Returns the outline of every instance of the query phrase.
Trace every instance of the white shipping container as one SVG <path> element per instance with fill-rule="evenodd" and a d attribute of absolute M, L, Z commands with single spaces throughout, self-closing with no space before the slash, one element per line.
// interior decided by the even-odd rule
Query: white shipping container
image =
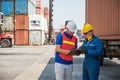
<path fill-rule="evenodd" d="M 29 45 L 35 46 L 39 46 L 42 45 L 42 31 L 38 30 L 30 30 L 29 33 Z"/>
<path fill-rule="evenodd" d="M 32 3 L 34 2 L 28 1 L 28 14 L 32 15 L 30 14 L 36 14 L 36 5 L 34 4 Z"/>
<path fill-rule="evenodd" d="M 44 17 L 42 15 L 36 14 L 34 15 L 29 15 L 29 30 L 45 30 L 46 28 L 44 27 L 47 27 L 47 24 Z"/>
<path fill-rule="evenodd" d="M 42 31 L 42 46 L 44 44 L 46 39 L 45 36 L 45 31 Z"/>
<path fill-rule="evenodd" d="M 48 20 L 44 18 L 44 29 L 46 33 L 48 30 L 48 26 L 49 26 L 47 21 Z"/>
<path fill-rule="evenodd" d="M 4 25 L 3 25 L 6 31 L 14 31 L 14 27 L 13 18 L 12 16 L 5 16 L 4 19 Z"/>

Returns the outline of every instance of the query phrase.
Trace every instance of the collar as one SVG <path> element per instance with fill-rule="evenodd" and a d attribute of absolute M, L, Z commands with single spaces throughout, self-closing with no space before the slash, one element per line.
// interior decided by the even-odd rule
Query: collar
<path fill-rule="evenodd" d="M 69 35 L 67 32 L 66 30 L 64 33 L 66 37 L 67 35 L 67 38 L 72 39 L 73 36 Z"/>

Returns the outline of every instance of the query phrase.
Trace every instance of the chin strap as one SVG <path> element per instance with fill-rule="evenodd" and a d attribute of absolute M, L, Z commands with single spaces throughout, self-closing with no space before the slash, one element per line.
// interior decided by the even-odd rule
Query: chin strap
<path fill-rule="evenodd" d="M 89 41 L 93 40 L 92 39 L 92 36 L 90 36 L 86 39 Z"/>

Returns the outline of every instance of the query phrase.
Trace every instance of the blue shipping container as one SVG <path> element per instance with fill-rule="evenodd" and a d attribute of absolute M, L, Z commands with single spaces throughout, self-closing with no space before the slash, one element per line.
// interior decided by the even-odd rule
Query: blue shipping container
<path fill-rule="evenodd" d="M 5 16 L 9 16 L 14 14 L 14 10 L 13 3 L 11 0 L 4 1 L 4 0 L 1 2 L 1 12 L 3 12 Z"/>
<path fill-rule="evenodd" d="M 16 2 L 16 8 L 15 6 L 16 10 L 15 13 L 18 14 L 27 14 L 28 12 L 28 0 L 16 0 L 15 4 Z"/>

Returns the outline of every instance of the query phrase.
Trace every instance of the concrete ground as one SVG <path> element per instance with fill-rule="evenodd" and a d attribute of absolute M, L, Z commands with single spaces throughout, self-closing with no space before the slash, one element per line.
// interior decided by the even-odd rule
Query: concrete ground
<path fill-rule="evenodd" d="M 0 48 L 0 80 L 55 80 L 54 65 L 54 51 L 55 45 L 45 45 L 43 46 L 15 46 L 12 48 Z M 113 60 L 105 59 L 104 63 L 105 64 L 101 67 L 100 72 L 99 80 L 120 80 L 120 75 L 119 77 L 120 71 L 120 61 L 115 58 Z M 74 56 L 73 72 L 72 77 L 73 75 L 73 79 L 71 80 L 82 80 L 82 64 L 84 57 L 84 55 L 79 55 L 81 56 Z"/>

